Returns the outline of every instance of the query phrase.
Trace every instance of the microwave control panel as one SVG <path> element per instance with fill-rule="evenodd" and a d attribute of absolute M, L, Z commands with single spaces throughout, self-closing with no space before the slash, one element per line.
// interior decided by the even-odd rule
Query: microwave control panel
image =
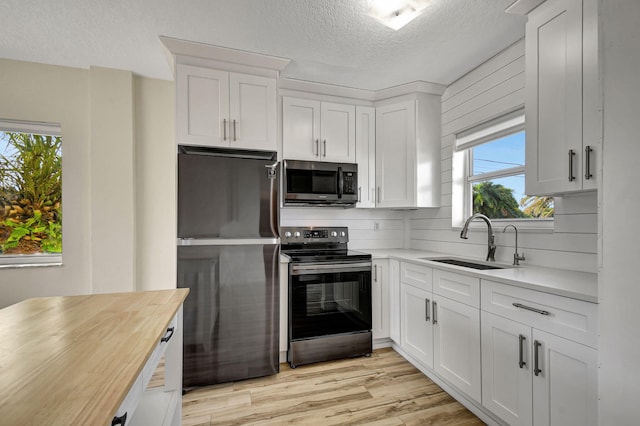
<path fill-rule="evenodd" d="M 356 194 L 356 187 L 357 183 L 356 174 L 355 172 L 343 172 L 343 194 Z"/>

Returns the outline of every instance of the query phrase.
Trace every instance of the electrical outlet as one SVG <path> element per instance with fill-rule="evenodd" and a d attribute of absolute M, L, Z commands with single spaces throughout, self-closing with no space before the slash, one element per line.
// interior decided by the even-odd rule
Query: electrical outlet
<path fill-rule="evenodd" d="M 380 229 L 380 225 L 379 222 L 374 222 L 374 230 L 376 231 Z"/>

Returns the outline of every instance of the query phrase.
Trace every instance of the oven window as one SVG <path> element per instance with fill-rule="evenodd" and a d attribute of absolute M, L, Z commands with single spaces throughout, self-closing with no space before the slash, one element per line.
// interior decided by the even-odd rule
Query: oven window
<path fill-rule="evenodd" d="M 312 274 L 291 276 L 291 338 L 295 340 L 328 335 L 371 330 L 371 272 L 350 272 L 346 273 Z"/>

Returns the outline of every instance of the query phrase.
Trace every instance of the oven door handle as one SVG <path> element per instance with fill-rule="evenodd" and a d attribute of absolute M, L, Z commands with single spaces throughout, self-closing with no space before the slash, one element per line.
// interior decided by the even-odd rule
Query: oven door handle
<path fill-rule="evenodd" d="M 352 263 L 338 264 L 334 263 L 328 264 L 291 264 L 291 275 L 303 275 L 323 273 L 361 272 L 371 272 L 372 262 L 359 262 L 357 263 Z"/>

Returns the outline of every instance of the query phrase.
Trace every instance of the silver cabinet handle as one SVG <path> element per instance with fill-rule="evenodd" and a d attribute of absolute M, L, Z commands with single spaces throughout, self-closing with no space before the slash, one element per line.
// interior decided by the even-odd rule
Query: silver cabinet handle
<path fill-rule="evenodd" d="M 377 282 L 377 265 L 374 265 L 374 282 Z"/>
<path fill-rule="evenodd" d="M 357 201 L 358 203 L 361 202 L 361 187 L 358 187 L 358 199 Z"/>
<path fill-rule="evenodd" d="M 315 156 L 319 156 L 319 141 L 317 138 L 315 141 Z"/>
<path fill-rule="evenodd" d="M 588 144 L 585 148 L 585 173 L 584 177 L 586 181 L 592 178 L 593 176 L 590 171 L 590 160 L 591 154 L 593 150 Z"/>
<path fill-rule="evenodd" d="M 326 157 L 326 140 L 323 140 L 323 157 Z"/>
<path fill-rule="evenodd" d="M 378 186 L 377 189 L 377 197 L 376 202 L 379 203 L 380 203 L 380 186 Z"/>
<path fill-rule="evenodd" d="M 425 321 L 428 322 L 430 321 L 430 311 L 429 313 L 430 307 L 430 299 L 426 298 L 425 299 Z"/>
<path fill-rule="evenodd" d="M 227 137 L 226 130 L 226 124 L 227 120 L 225 119 L 223 119 L 223 141 L 226 141 Z"/>
<path fill-rule="evenodd" d="M 512 303 L 512 304 L 514 307 L 523 309 L 527 310 L 543 315 L 547 316 L 551 314 L 547 311 L 538 309 L 517 303 Z"/>
<path fill-rule="evenodd" d="M 520 334 L 519 337 L 519 368 L 521 368 L 522 369 L 525 365 L 526 367 L 526 363 L 523 359 L 523 343 L 526 339 L 525 335 Z"/>
<path fill-rule="evenodd" d="M 535 376 L 538 376 L 542 371 L 539 367 L 539 355 L 538 350 L 542 345 L 539 341 L 535 340 L 534 341 L 534 372 Z"/>
<path fill-rule="evenodd" d="M 236 121 L 234 118 L 233 123 L 233 134 L 234 132 L 233 140 L 236 141 L 237 141 L 237 134 Z"/>
<path fill-rule="evenodd" d="M 435 301 L 433 301 L 433 305 L 432 322 L 435 326 L 437 323 L 437 302 Z"/>
<path fill-rule="evenodd" d="M 575 178 L 573 174 L 573 158 L 575 155 L 575 151 L 572 149 L 570 149 L 568 153 L 569 159 L 569 174 L 568 178 L 569 182 L 571 182 L 575 180 Z"/>

